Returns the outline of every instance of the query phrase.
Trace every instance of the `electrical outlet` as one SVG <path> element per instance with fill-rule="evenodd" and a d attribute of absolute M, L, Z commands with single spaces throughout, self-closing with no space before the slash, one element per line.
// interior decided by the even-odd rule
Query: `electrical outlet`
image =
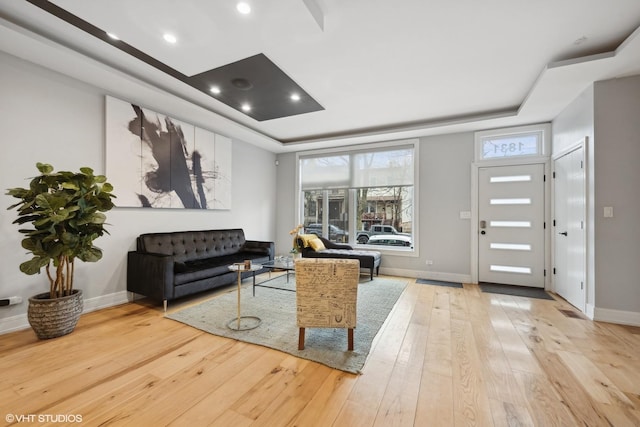
<path fill-rule="evenodd" d="M 426 265 L 433 265 L 433 260 L 426 260 Z"/>
<path fill-rule="evenodd" d="M 13 296 L 13 297 L 6 298 L 4 299 L 0 299 L 0 306 L 6 306 L 18 304 L 22 303 L 22 297 L 17 296 Z"/>

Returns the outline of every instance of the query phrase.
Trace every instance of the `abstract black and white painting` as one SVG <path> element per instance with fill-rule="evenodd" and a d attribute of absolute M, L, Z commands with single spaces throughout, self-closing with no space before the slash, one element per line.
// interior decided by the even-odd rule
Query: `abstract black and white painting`
<path fill-rule="evenodd" d="M 231 209 L 231 143 L 230 139 L 198 127 L 115 98 L 106 97 L 106 140 L 107 176 L 118 191 L 117 206 L 163 208 L 218 209 Z"/>

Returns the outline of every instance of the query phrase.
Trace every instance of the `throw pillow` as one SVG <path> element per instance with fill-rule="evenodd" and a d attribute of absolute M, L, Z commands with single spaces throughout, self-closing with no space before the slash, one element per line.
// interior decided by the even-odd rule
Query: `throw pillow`
<path fill-rule="evenodd" d="M 326 248 L 324 244 L 320 239 L 316 237 L 317 238 L 310 239 L 308 243 L 311 248 L 315 251 L 321 251 L 326 249 Z"/>
<path fill-rule="evenodd" d="M 301 239 L 303 243 L 303 247 L 309 247 L 309 244 L 310 240 L 315 239 L 317 239 L 317 236 L 313 234 L 301 234 L 296 237 L 300 239 Z"/>

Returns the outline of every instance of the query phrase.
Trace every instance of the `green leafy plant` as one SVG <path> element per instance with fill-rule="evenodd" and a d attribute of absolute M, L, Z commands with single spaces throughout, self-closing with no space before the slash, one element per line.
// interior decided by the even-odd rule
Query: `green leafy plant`
<path fill-rule="evenodd" d="M 21 225 L 31 224 L 32 228 L 18 229 L 25 237 L 21 243 L 23 248 L 30 252 L 34 257 L 20 265 L 20 270 L 26 274 L 31 275 L 39 273 L 44 266 L 50 283 L 50 298 L 62 297 L 71 294 L 73 289 L 74 261 L 77 258 L 85 262 L 96 262 L 102 258 L 102 250 L 92 244 L 95 239 L 108 232 L 105 228 L 105 212 L 113 208 L 113 188 L 104 175 L 94 175 L 92 169 L 87 167 L 80 168 L 80 172 L 59 171 L 55 173 L 52 165 L 40 163 L 35 164 L 41 174 L 31 180 L 29 188 L 9 188 L 6 194 L 21 200 L 17 203 L 12 205 L 7 210 L 18 209 L 18 218 L 12 223 Z"/>

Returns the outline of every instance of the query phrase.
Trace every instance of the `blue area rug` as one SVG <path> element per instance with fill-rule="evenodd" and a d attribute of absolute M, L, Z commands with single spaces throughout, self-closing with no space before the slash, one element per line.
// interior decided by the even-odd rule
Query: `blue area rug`
<path fill-rule="evenodd" d="M 306 329 L 305 350 L 298 350 L 298 329 L 296 323 L 296 304 L 295 293 L 285 290 L 262 288 L 256 288 L 256 297 L 252 296 L 251 280 L 245 280 L 241 292 L 241 316 L 255 316 L 261 319 L 261 324 L 255 329 L 243 331 L 230 330 L 226 324 L 237 315 L 237 289 L 198 304 L 165 316 L 212 334 L 261 345 L 324 364 L 330 367 L 352 373 L 360 373 L 370 351 L 372 342 L 406 286 L 408 281 L 378 278 L 360 283 L 358 288 L 357 311 L 357 323 L 354 333 L 354 351 L 347 351 L 347 329 L 312 328 Z M 290 276 L 289 285 L 283 275 L 268 284 L 279 285 L 285 288 L 295 286 L 295 279 Z"/>

